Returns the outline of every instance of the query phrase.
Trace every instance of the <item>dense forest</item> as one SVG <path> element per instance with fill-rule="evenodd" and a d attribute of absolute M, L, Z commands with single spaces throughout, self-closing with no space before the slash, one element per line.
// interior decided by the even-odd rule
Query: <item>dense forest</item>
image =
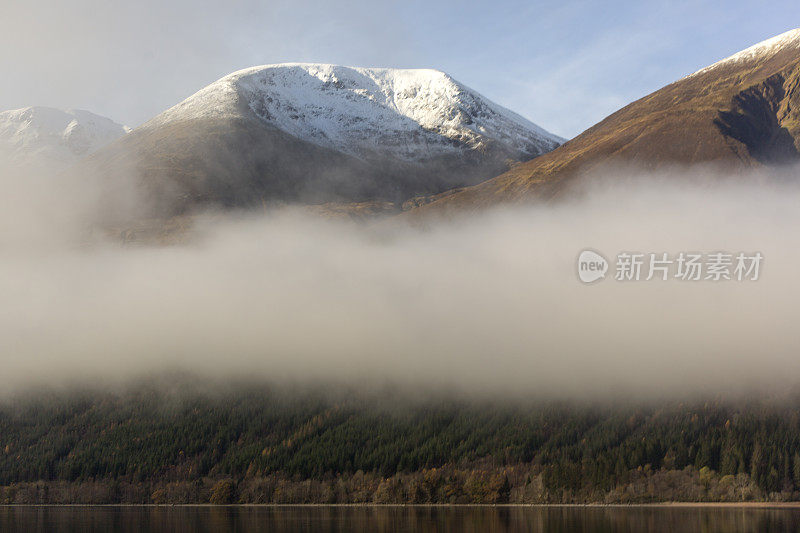
<path fill-rule="evenodd" d="M 408 394 L 395 390 L 357 392 L 343 388 L 332 391 L 247 384 L 208 387 L 192 381 L 178 385 L 140 384 L 118 391 L 52 391 L 13 396 L 0 401 L 0 503 L 524 503 L 697 501 L 800 500 L 800 400 L 615 403 L 565 402 L 530 400 L 466 399 L 462 396 Z"/>

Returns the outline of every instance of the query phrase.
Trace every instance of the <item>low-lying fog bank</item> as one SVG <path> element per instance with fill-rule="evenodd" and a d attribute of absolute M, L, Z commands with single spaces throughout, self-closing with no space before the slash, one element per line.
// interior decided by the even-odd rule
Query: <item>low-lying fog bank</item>
<path fill-rule="evenodd" d="M 798 329 L 800 189 L 764 177 L 711 183 L 705 173 L 675 173 L 644 178 L 591 180 L 596 184 L 577 200 L 557 204 L 496 209 L 417 227 L 390 218 L 366 225 L 326 219 L 290 207 L 265 213 L 197 216 L 190 240 L 175 246 L 128 246 L 88 234 L 96 199 L 89 179 L 85 188 L 35 175 L 22 182 L 7 172 L 0 216 L 0 295 L 1 386 L 8 390 L 34 383 L 94 382 L 115 383 L 146 374 L 179 370 L 210 376 L 367 383 L 390 382 L 421 387 L 556 397 L 634 395 L 734 394 L 797 385 L 800 366 Z M 613 261 L 622 251 L 676 255 L 681 252 L 760 252 L 764 257 L 758 281 L 615 281 Z M 576 277 L 576 256 L 589 247 L 613 262 L 606 279 L 587 286 Z"/>

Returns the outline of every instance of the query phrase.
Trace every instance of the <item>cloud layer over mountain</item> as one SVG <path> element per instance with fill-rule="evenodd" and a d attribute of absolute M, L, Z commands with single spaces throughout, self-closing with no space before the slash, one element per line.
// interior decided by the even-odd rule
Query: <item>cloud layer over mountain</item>
<path fill-rule="evenodd" d="M 792 383 L 798 366 L 797 294 L 800 257 L 796 245 L 800 191 L 775 183 L 775 176 L 748 176 L 749 184 L 715 183 L 712 171 L 675 170 L 654 177 L 627 170 L 630 180 L 620 180 L 621 169 L 606 189 L 597 187 L 583 198 L 561 204 L 490 211 L 419 229 L 391 219 L 368 225 L 332 222 L 289 208 L 267 216 L 206 215 L 198 218 L 181 246 L 126 246 L 85 231 L 91 210 L 80 187 L 67 187 L 57 197 L 31 179 L 28 194 L 2 200 L 0 286 L 5 301 L 0 318 L 4 388 L 40 381 L 60 383 L 72 380 L 108 383 L 138 375 L 178 368 L 211 376 L 242 376 L 283 380 L 342 380 L 368 384 L 390 381 L 426 387 L 450 386 L 471 391 L 552 395 L 681 394 L 779 387 Z M 588 247 L 612 257 L 618 252 L 759 251 L 766 257 L 757 282 L 619 282 L 609 279 L 587 287 L 578 281 L 574 264 L 579 252 Z"/>

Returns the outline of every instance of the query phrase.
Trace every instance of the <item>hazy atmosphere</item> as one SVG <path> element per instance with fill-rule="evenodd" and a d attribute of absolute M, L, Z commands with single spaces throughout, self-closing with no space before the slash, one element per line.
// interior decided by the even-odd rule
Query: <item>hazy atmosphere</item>
<path fill-rule="evenodd" d="M 124 378 L 161 369 L 186 368 L 199 373 L 400 382 L 459 388 L 572 395 L 632 391 L 675 394 L 772 386 L 790 379 L 798 338 L 795 326 L 797 190 L 785 180 L 797 167 L 747 170 L 733 182 L 716 165 L 679 166 L 644 172 L 637 165 L 587 173 L 587 189 L 565 201 L 463 212 L 450 221 L 402 216 L 367 224 L 325 219 L 302 207 L 198 211 L 178 220 L 177 245 L 120 244 L 120 235 L 152 211 L 139 186 L 141 171 L 118 163 L 138 148 L 112 144 L 110 166 L 70 173 L 46 160 L 3 161 L 2 273 L 4 304 L 0 325 L 6 355 L 3 386 L 36 381 Z M 344 8 L 323 3 L 237 3 L 232 7 L 179 3 L 114 5 L 84 1 L 77 3 L 10 4 L 4 8 L 8 29 L 0 38 L 5 75 L 0 83 L 0 107 L 37 103 L 90 108 L 135 125 L 224 74 L 241 67 L 288 60 L 440 68 L 561 134 L 570 136 L 638 96 L 766 36 L 785 25 L 770 14 L 751 19 L 749 4 L 732 2 L 722 15 L 711 3 L 681 2 L 662 7 L 618 3 L 613 6 L 572 2 L 558 7 L 508 3 L 489 8 L 448 5 L 350 3 Z M 613 258 L 618 252 L 762 252 L 766 275 L 752 283 L 605 283 L 587 287 L 576 281 L 575 257 L 588 247 Z M 248 173 L 247 163 L 220 151 L 223 166 L 233 179 Z M 202 97 L 184 109 L 205 111 Z M 780 19 L 797 7 L 786 2 Z M 337 171 L 341 182 L 351 180 L 346 171 Z"/>
<path fill-rule="evenodd" d="M 90 0 L 30 2 L 11 0 L 3 3 L 4 30 L 0 36 L 0 110 L 34 105 L 88 109 L 133 127 L 182 100 L 200 88 L 233 71 L 256 65 L 287 62 L 313 62 L 372 67 L 437 68 L 558 135 L 572 137 L 627 103 L 711 63 L 762 40 L 797 26 L 800 6 L 792 0 L 771 1 L 767 10 L 760 2 L 681 1 L 664 3 L 626 1 L 596 2 L 571 0 L 559 3 L 510 1 L 489 4 L 454 2 L 284 1 L 190 2 L 184 1 L 119 3 Z"/>
<path fill-rule="evenodd" d="M 479 392 L 581 397 L 637 393 L 673 396 L 777 390 L 794 382 L 800 338 L 795 324 L 798 252 L 796 245 L 800 191 L 780 179 L 793 171 L 753 172 L 734 182 L 709 168 L 648 173 L 626 168 L 588 176 L 584 191 L 568 202 L 496 209 L 447 221 L 422 223 L 393 218 L 368 225 L 324 219 L 298 207 L 264 213 L 211 213 L 193 216 L 179 246 L 123 245 L 116 234 L 98 231 L 92 179 L 63 183 L 55 194 L 48 175 L 15 176 L 2 186 L 17 193 L 3 198 L 1 289 L 4 296 L 0 335 L 6 347 L 2 387 L 13 389 L 27 383 L 114 382 L 163 370 L 186 370 L 211 377 L 262 377 L 272 380 L 332 380 L 373 385 L 385 382 Z M 618 252 L 760 252 L 765 256 L 762 275 L 758 281 L 615 281 L 613 270 L 601 284 L 585 285 L 577 280 L 575 261 L 580 250 L 596 249 L 612 260 Z"/>
<path fill-rule="evenodd" d="M 132 532 L 387 531 L 516 533 L 522 531 L 754 533 L 800 531 L 800 248 L 800 3 L 793 1 L 560 2 L 344 1 L 10 1 L 0 10 L 0 531 Z"/>

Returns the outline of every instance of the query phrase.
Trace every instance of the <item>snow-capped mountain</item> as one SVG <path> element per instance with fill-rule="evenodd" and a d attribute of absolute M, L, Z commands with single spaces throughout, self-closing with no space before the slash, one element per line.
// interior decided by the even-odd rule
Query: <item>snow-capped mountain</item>
<path fill-rule="evenodd" d="M 516 162 L 527 160 L 556 148 L 563 140 L 491 101 L 439 71 L 356 68 L 317 64 L 283 64 L 257 67 L 235 72 L 204 88 L 89 158 L 94 170 L 109 175 L 139 176 L 159 213 L 169 215 L 209 204 L 227 206 L 261 206 L 273 202 L 319 203 L 376 201 L 400 203 L 418 196 L 476 183 L 503 172 Z"/>
<path fill-rule="evenodd" d="M 108 144 L 126 134 L 131 129 L 106 118 L 84 110 L 63 110 L 46 107 L 29 107 L 10 111 L 0 112 L 0 153 L 6 154 L 13 162 L 23 164 L 68 165 Z"/>
<path fill-rule="evenodd" d="M 709 72 L 718 69 L 728 67 L 735 67 L 750 62 L 763 61 L 771 56 L 780 52 L 795 51 L 800 51 L 800 28 L 797 28 L 758 43 L 752 46 L 693 73 L 689 77 Z"/>
<path fill-rule="evenodd" d="M 524 118 L 494 103 L 440 71 L 425 69 L 358 68 L 322 64 L 278 64 L 250 68 L 233 73 L 215 82 L 153 120 L 147 127 L 196 118 L 241 116 L 242 106 L 267 123 L 300 139 L 356 157 L 393 156 L 406 161 L 417 161 L 465 150 L 480 150 L 490 143 L 496 143 L 518 158 L 527 159 L 553 149 L 565 141 Z"/>

